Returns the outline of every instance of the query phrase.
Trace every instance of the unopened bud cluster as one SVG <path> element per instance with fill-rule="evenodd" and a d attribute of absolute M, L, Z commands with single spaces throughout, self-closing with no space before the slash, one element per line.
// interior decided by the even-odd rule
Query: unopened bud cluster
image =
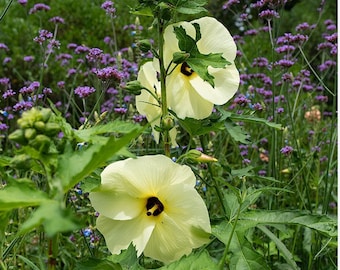
<path fill-rule="evenodd" d="M 51 138 L 55 137 L 60 131 L 60 127 L 58 123 L 55 122 L 52 111 L 46 108 L 38 108 L 34 107 L 27 111 L 23 112 L 21 118 L 17 122 L 20 128 L 16 130 L 9 135 L 9 139 L 18 143 L 22 145 L 28 145 L 34 148 L 38 151 L 42 153 L 48 153 L 51 146 L 52 146 L 53 142 Z"/>

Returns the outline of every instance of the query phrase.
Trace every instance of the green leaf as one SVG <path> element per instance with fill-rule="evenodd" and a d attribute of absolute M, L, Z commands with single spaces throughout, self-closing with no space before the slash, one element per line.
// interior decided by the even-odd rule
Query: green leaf
<path fill-rule="evenodd" d="M 135 248 L 131 243 L 127 249 L 122 251 L 120 254 L 116 255 L 111 255 L 106 259 L 113 263 L 118 263 L 125 269 L 129 269 L 129 267 L 131 267 L 135 265 L 137 267 L 138 260 L 137 253 Z"/>
<path fill-rule="evenodd" d="M 214 118 L 214 114 L 209 117 L 201 120 L 198 120 L 193 118 L 177 119 L 180 125 L 192 136 L 198 136 L 206 134 L 212 131 L 220 131 L 224 129 L 224 125 L 223 122 L 218 121 L 218 119 Z M 172 114 L 176 116 L 176 115 L 172 110 L 171 112 Z"/>
<path fill-rule="evenodd" d="M 227 119 L 224 123 L 226 129 L 229 134 L 234 140 L 243 144 L 250 144 L 251 142 L 249 137 L 250 137 L 243 129 L 241 126 L 237 125 L 231 121 Z"/>
<path fill-rule="evenodd" d="M 241 115 L 232 113 L 228 111 L 226 111 L 220 107 L 217 107 L 217 109 L 222 115 L 222 119 L 230 119 L 234 121 L 239 121 L 253 123 L 257 123 L 264 124 L 272 128 L 278 129 L 280 130 L 282 129 L 282 125 L 280 124 L 274 123 L 262 118 L 259 118 L 252 115 Z"/>
<path fill-rule="evenodd" d="M 81 151 L 71 152 L 67 152 L 60 156 L 58 162 L 58 166 L 56 176 L 61 182 L 63 187 L 64 192 L 66 192 L 76 184 L 81 181 L 92 172 L 99 167 L 104 165 L 107 160 L 117 153 L 121 149 L 137 136 L 141 133 L 141 128 L 135 127 L 136 128 L 118 139 L 111 137 L 102 137 L 102 144 L 97 144 L 91 145 L 87 148 Z"/>
<path fill-rule="evenodd" d="M 230 237 L 232 237 L 229 248 L 230 253 L 231 253 L 229 261 L 229 268 L 232 270 L 247 269 L 251 270 L 256 269 L 261 269 L 268 270 L 270 269 L 266 263 L 262 255 L 261 255 L 255 251 L 250 242 L 246 239 L 245 235 L 244 230 L 238 230 L 239 225 L 238 221 L 236 229 L 232 235 L 232 224 L 225 221 L 220 224 L 212 227 L 212 233 L 222 242 L 227 245 Z"/>
<path fill-rule="evenodd" d="M 136 124 L 115 120 L 117 121 L 110 122 L 104 125 L 97 125 L 90 128 L 80 130 L 76 130 L 75 129 L 74 134 L 78 141 L 83 142 L 88 142 L 92 143 L 95 136 L 98 135 L 109 133 L 114 133 L 125 134 L 130 132 L 136 129 Z M 99 142 L 97 143 L 100 143 L 100 139 L 103 138 L 98 136 L 97 141 L 99 137 Z"/>
<path fill-rule="evenodd" d="M 280 250 L 281 254 L 285 259 L 290 266 L 295 270 L 298 270 L 299 268 L 294 260 L 293 255 L 287 248 L 279 238 L 263 225 L 258 225 L 257 227 L 263 232 L 275 243 L 276 247 Z"/>
<path fill-rule="evenodd" d="M 205 0 L 172 0 L 171 3 L 175 5 L 176 5 L 175 10 L 176 11 L 179 13 L 191 15 L 200 13 L 204 12 L 208 12 L 207 11 L 203 6 L 207 4 L 207 1 Z"/>
<path fill-rule="evenodd" d="M 192 25 L 195 27 L 196 32 L 195 39 L 188 35 L 187 35 L 186 31 L 182 26 L 174 27 L 174 32 L 178 40 L 178 45 L 181 51 L 186 52 L 184 53 L 189 53 L 189 57 L 186 60 L 186 62 L 192 70 L 198 74 L 203 80 L 208 82 L 214 88 L 214 78 L 208 71 L 208 66 L 216 68 L 224 68 L 227 64 L 231 64 L 224 57 L 223 59 L 222 53 L 217 53 L 201 54 L 198 49 L 196 42 L 201 39 L 201 35 L 199 26 L 197 23 Z"/>
<path fill-rule="evenodd" d="M 75 270 L 121 270 L 123 269 L 120 265 L 109 261 L 110 260 L 104 259 L 90 258 L 83 261 L 78 262 L 76 266 Z"/>
<path fill-rule="evenodd" d="M 32 261 L 25 257 L 21 255 L 17 255 L 17 257 L 21 260 L 32 269 L 35 270 L 40 270 L 39 267 L 36 266 Z"/>
<path fill-rule="evenodd" d="M 31 180 L 25 179 L 13 179 L 12 181 L 8 182 L 7 186 L 0 190 L 0 211 L 6 211 L 11 210 L 17 208 L 32 206 L 37 206 L 44 203 L 48 200 L 47 194 L 35 188 L 35 187 Z"/>
<path fill-rule="evenodd" d="M 19 233 L 22 234 L 26 233 L 40 225 L 43 225 L 47 236 L 51 237 L 60 232 L 68 232 L 82 227 L 78 220 L 75 219 L 74 214 L 70 210 L 63 207 L 58 201 L 53 200 L 49 200 L 44 202 L 32 215 L 27 221 L 23 223 L 20 229 Z"/>
<path fill-rule="evenodd" d="M 328 216 L 324 215 L 310 214 L 305 212 L 299 211 L 280 211 L 258 210 L 253 210 L 242 214 L 240 217 L 244 226 L 254 227 L 258 225 L 284 224 L 289 225 L 301 225 L 317 231 L 322 234 L 326 235 L 328 237 L 337 237 L 337 224 L 336 220 Z"/>
<path fill-rule="evenodd" d="M 170 264 L 160 268 L 162 270 L 214 270 L 218 270 L 219 269 L 217 265 L 212 259 L 209 254 L 206 250 L 201 251 L 203 252 L 197 253 L 192 253 L 188 256 L 184 256 L 179 260 Z"/>

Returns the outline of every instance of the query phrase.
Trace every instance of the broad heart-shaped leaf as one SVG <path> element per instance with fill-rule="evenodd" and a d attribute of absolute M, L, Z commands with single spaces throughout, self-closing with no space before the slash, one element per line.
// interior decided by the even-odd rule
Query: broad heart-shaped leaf
<path fill-rule="evenodd" d="M 20 228 L 19 234 L 23 234 L 28 232 L 32 229 L 40 225 L 43 225 L 47 236 L 51 237 L 60 232 L 66 232 L 71 231 L 82 227 L 78 220 L 75 219 L 74 214 L 70 210 L 63 207 L 60 202 L 53 200 L 48 200 L 43 203 L 32 215 L 28 220 L 24 222 Z"/>
<path fill-rule="evenodd" d="M 186 60 L 186 62 L 192 70 L 198 74 L 203 80 L 208 82 L 214 88 L 214 78 L 208 71 L 208 66 L 216 68 L 224 68 L 227 64 L 231 64 L 224 57 L 223 59 L 222 53 L 216 53 L 202 54 L 200 53 L 196 42 L 201 39 L 200 26 L 195 22 L 193 25 L 196 31 L 196 35 L 194 40 L 191 36 L 187 35 L 186 30 L 182 26 L 174 27 L 174 32 L 178 40 L 178 45 L 181 51 L 191 54 Z"/>
<path fill-rule="evenodd" d="M 238 221 L 236 229 L 232 235 L 232 224 L 228 222 L 224 221 L 218 225 L 212 227 L 212 234 L 216 236 L 220 241 L 227 245 L 230 237 L 232 237 L 229 248 L 230 253 L 231 253 L 229 261 L 229 269 L 234 270 L 240 270 L 238 269 L 247 270 L 262 269 L 266 270 L 270 269 L 266 263 L 262 255 L 256 252 L 249 241 L 246 239 L 244 230 L 238 230 Z"/>
<path fill-rule="evenodd" d="M 191 253 L 190 255 L 182 257 L 181 259 L 177 261 L 165 266 L 160 268 L 160 270 L 217 270 L 219 269 L 217 265 L 211 258 L 209 254 L 206 250 L 201 251 L 203 252 L 197 253 Z"/>
<path fill-rule="evenodd" d="M 35 188 L 31 180 L 25 179 L 13 179 L 8 182 L 7 186 L 0 190 L 0 211 L 6 211 L 11 210 L 17 208 L 32 206 L 37 206 L 44 203 L 48 200 L 47 194 Z"/>
<path fill-rule="evenodd" d="M 67 152 L 60 156 L 58 162 L 58 166 L 57 170 L 56 177 L 62 184 L 62 187 L 65 193 L 76 184 L 82 180 L 93 171 L 100 166 L 104 164 L 107 160 L 113 156 L 133 139 L 140 134 L 142 129 L 137 126 L 136 128 L 118 139 L 111 137 L 102 137 L 101 143 L 93 144 L 81 151 L 71 152 Z"/>
<path fill-rule="evenodd" d="M 280 211 L 258 210 L 253 210 L 241 214 L 240 218 L 242 225 L 246 228 L 254 227 L 258 225 L 273 225 L 277 224 L 296 225 L 301 225 L 317 231 L 318 232 L 329 237 L 337 237 L 337 221 L 328 216 L 324 215 L 311 214 L 301 211 Z"/>

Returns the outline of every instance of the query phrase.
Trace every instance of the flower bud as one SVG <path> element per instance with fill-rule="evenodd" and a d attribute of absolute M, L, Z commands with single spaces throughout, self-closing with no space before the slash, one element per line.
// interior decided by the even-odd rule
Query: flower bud
<path fill-rule="evenodd" d="M 188 159 L 199 162 L 216 162 L 219 161 L 215 158 L 211 156 L 205 154 L 195 149 L 191 149 L 186 155 Z"/>
<path fill-rule="evenodd" d="M 126 84 L 124 88 L 125 89 L 130 92 L 136 95 L 139 95 L 140 94 L 142 89 L 144 88 L 139 81 L 135 80 L 136 81 L 131 81 Z"/>
<path fill-rule="evenodd" d="M 45 126 L 44 134 L 46 134 L 48 136 L 55 136 L 60 131 L 60 127 L 59 124 L 51 122 L 52 123 L 46 123 Z"/>
<path fill-rule="evenodd" d="M 50 109 L 46 108 L 42 108 L 40 111 L 42 119 L 42 121 L 46 123 L 49 119 L 52 113 L 52 111 Z"/>
<path fill-rule="evenodd" d="M 173 117 L 170 115 L 168 115 L 164 117 L 161 122 L 161 129 L 166 130 L 171 130 L 175 125 L 175 123 Z"/>
<path fill-rule="evenodd" d="M 176 64 L 180 64 L 184 62 L 190 57 L 190 53 L 182 52 L 175 52 L 173 55 L 173 62 Z"/>
<path fill-rule="evenodd" d="M 45 129 L 45 123 L 42 121 L 38 121 L 34 123 L 34 127 L 39 131 L 43 132 Z"/>
<path fill-rule="evenodd" d="M 37 133 L 35 129 L 33 128 L 28 128 L 24 130 L 24 135 L 27 140 L 31 140 L 35 138 Z"/>
<path fill-rule="evenodd" d="M 24 135 L 24 130 L 20 129 L 18 129 L 16 130 L 10 134 L 9 135 L 9 139 L 22 145 L 26 145 L 27 144 L 27 140 Z"/>
<path fill-rule="evenodd" d="M 140 40 L 138 43 L 138 46 L 141 51 L 144 52 L 148 52 L 151 48 L 151 44 L 150 40 L 146 39 L 142 39 L 144 40 Z"/>
<path fill-rule="evenodd" d="M 42 153 L 47 153 L 51 144 L 51 142 L 50 138 L 45 135 L 41 134 L 38 134 L 35 139 L 31 141 L 30 140 L 30 145 L 37 150 Z"/>

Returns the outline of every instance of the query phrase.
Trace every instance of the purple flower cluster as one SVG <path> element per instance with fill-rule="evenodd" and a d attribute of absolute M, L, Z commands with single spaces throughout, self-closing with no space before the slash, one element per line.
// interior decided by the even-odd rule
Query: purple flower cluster
<path fill-rule="evenodd" d="M 96 91 L 97 90 L 93 87 L 87 86 L 78 86 L 74 91 L 75 94 L 81 98 L 85 98 L 87 97 Z"/>
<path fill-rule="evenodd" d="M 34 5 L 33 8 L 32 7 L 29 11 L 29 14 L 33 14 L 38 12 L 41 11 L 48 11 L 50 10 L 50 6 L 47 5 L 43 3 L 38 3 Z"/>

